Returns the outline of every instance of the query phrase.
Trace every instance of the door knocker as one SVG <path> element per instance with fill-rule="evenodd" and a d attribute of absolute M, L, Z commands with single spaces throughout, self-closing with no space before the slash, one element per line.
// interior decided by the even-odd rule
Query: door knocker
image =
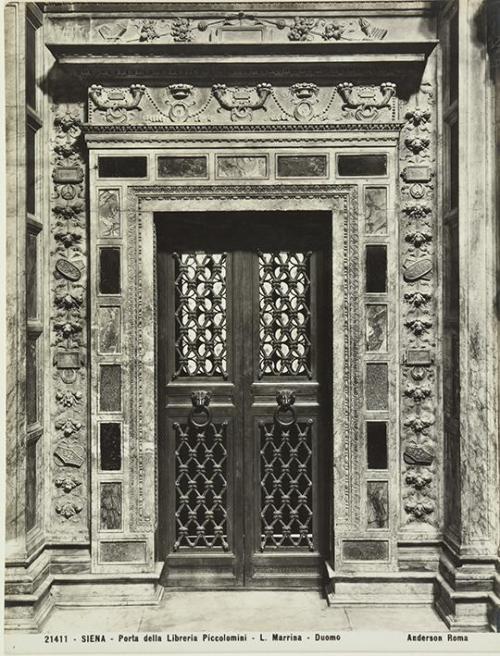
<path fill-rule="evenodd" d="M 292 425 L 296 422 L 296 412 L 293 406 L 295 402 L 295 391 L 285 389 L 278 392 L 276 398 L 278 406 L 274 413 L 274 419 L 281 427 L 288 427 Z"/>
<path fill-rule="evenodd" d="M 211 412 L 208 407 L 211 399 L 211 393 L 204 390 L 199 390 L 197 391 L 193 391 L 191 395 L 191 399 L 193 407 L 190 412 L 188 419 L 190 423 L 194 428 L 199 429 L 204 428 L 211 423 Z"/>

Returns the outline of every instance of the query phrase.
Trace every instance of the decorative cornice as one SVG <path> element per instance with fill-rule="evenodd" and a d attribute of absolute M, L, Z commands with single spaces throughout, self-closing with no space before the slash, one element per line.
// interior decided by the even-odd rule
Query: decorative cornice
<path fill-rule="evenodd" d="M 251 198 L 339 198 L 348 195 L 350 202 L 354 202 L 356 193 L 356 185 L 321 184 L 265 185 L 226 185 L 200 184 L 198 185 L 175 185 L 129 186 L 129 194 L 135 195 L 139 201 L 155 200 L 159 198 L 190 199 Z"/>
<path fill-rule="evenodd" d="M 392 123 L 347 123 L 313 124 L 306 125 L 302 124 L 276 123 L 272 124 L 233 124 L 225 125 L 209 124 L 198 124 L 182 125 L 174 124 L 130 125 L 96 125 L 87 123 L 83 125 L 84 132 L 90 134 L 106 134 L 147 133 L 151 132 L 158 133 L 197 133 L 272 132 L 347 132 L 357 131 L 366 132 L 399 132 L 403 124 L 399 122 Z"/>

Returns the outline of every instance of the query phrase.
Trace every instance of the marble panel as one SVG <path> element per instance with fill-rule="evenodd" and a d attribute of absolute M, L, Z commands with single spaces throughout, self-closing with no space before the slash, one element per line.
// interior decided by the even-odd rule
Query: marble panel
<path fill-rule="evenodd" d="M 36 525 L 37 484 L 37 440 L 32 440 L 27 443 L 26 452 L 26 529 L 28 531 Z"/>
<path fill-rule="evenodd" d="M 388 528 L 388 508 L 389 504 L 388 495 L 388 483 L 385 481 L 367 481 L 367 524 L 368 528 L 380 529 L 381 528 Z"/>
<path fill-rule="evenodd" d="M 387 352 L 387 305 L 366 304 L 366 350 L 369 352 Z"/>
<path fill-rule="evenodd" d="M 36 423 L 39 419 L 38 384 L 38 336 L 30 336 L 27 337 L 26 348 L 26 413 L 28 425 Z"/>
<path fill-rule="evenodd" d="M 292 177 L 323 178 L 327 176 L 328 172 L 328 155 L 277 155 L 277 177 Z"/>
<path fill-rule="evenodd" d="M 120 194 L 119 189 L 101 189 L 98 193 L 98 213 L 99 237 L 104 238 L 115 238 L 121 236 Z"/>
<path fill-rule="evenodd" d="M 366 368 L 365 391 L 366 410 L 387 410 L 388 406 L 388 365 L 385 363 L 367 363 Z"/>
<path fill-rule="evenodd" d="M 387 230 L 387 189 L 384 187 L 366 187 L 364 195 L 365 219 L 365 232 L 369 234 L 386 234 Z"/>
<path fill-rule="evenodd" d="M 98 171 L 99 177 L 118 178 L 145 178 L 147 175 L 147 157 L 143 156 L 100 156 L 98 159 Z"/>
<path fill-rule="evenodd" d="M 387 423 L 380 421 L 368 421 L 366 425 L 367 455 L 367 469 L 383 470 L 387 469 L 388 463 L 387 440 Z"/>
<path fill-rule="evenodd" d="M 208 178 L 207 156 L 158 156 L 158 177 L 163 178 Z"/>
<path fill-rule="evenodd" d="M 99 392 L 100 406 L 100 410 L 104 412 L 116 412 L 121 410 L 121 365 L 100 365 L 100 388 Z"/>
<path fill-rule="evenodd" d="M 26 132 L 26 209 L 28 213 L 35 215 L 37 210 L 36 177 L 37 134 L 33 128 L 28 124 Z"/>
<path fill-rule="evenodd" d="M 27 235 L 26 260 L 26 310 L 28 319 L 38 319 L 38 235 L 28 230 Z"/>
<path fill-rule="evenodd" d="M 120 271 L 121 265 L 120 248 L 105 248 L 99 249 L 99 292 L 102 294 L 119 294 L 121 290 L 121 282 Z"/>
<path fill-rule="evenodd" d="M 121 424 L 117 422 L 104 422 L 99 424 L 100 456 L 100 469 L 103 471 L 119 471 L 122 465 L 121 450 Z"/>
<path fill-rule="evenodd" d="M 216 159 L 216 177 L 228 179 L 261 179 L 268 177 L 268 160 L 266 155 L 256 155 L 248 156 L 238 155 L 236 156 L 218 156 Z"/>
<path fill-rule="evenodd" d="M 122 484 L 119 482 L 100 483 L 100 526 L 101 530 L 120 530 L 122 526 Z"/>
<path fill-rule="evenodd" d="M 100 561 L 104 563 L 107 562 L 146 562 L 146 543 L 142 541 L 101 541 L 100 546 Z"/>
<path fill-rule="evenodd" d="M 389 552 L 389 544 L 387 541 L 375 540 L 352 540 L 343 542 L 343 556 L 345 560 L 388 560 Z"/>
<path fill-rule="evenodd" d="M 368 245 L 366 248 L 365 258 L 366 268 L 365 272 L 366 276 L 366 283 L 365 288 L 367 293 L 385 293 L 387 290 L 387 248 L 383 245 Z"/>
<path fill-rule="evenodd" d="M 121 349 L 121 308 L 117 306 L 103 306 L 98 309 L 98 327 L 99 353 L 104 354 L 113 354 L 120 353 Z"/>
<path fill-rule="evenodd" d="M 366 154 L 364 155 L 338 155 L 337 160 L 337 167 L 338 175 L 342 177 L 362 177 L 385 176 L 387 172 L 387 156 L 384 154 Z"/>

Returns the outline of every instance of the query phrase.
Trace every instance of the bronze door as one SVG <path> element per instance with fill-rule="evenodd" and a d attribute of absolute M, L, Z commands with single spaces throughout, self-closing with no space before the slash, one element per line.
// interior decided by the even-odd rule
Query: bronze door
<path fill-rule="evenodd" d="M 166 585 L 207 586 L 317 586 L 321 580 L 323 561 L 328 552 L 329 484 L 331 428 L 328 406 L 331 373 L 330 328 L 330 218 L 325 213 L 301 212 L 206 213 L 158 214 L 155 219 L 157 240 L 159 440 L 159 512 L 158 551 L 165 564 L 162 580 Z"/>

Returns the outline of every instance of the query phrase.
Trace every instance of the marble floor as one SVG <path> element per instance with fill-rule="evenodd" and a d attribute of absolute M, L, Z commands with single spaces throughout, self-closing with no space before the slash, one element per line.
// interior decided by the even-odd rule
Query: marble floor
<path fill-rule="evenodd" d="M 174 631 L 178 632 L 225 631 L 347 631 L 355 630 L 444 631 L 446 627 L 432 608 L 396 606 L 385 608 L 329 608 L 324 598 L 318 593 L 310 591 L 200 591 L 166 592 L 157 607 L 126 606 L 116 607 L 89 607 L 74 609 L 54 609 L 43 627 L 43 631 L 54 633 L 65 631 L 70 627 L 72 632 Z"/>

